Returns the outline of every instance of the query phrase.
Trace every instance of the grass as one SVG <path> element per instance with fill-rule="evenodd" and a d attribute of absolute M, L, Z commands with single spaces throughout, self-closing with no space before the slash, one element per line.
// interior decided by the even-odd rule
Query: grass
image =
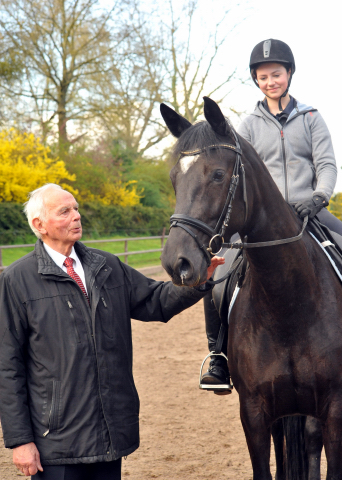
<path fill-rule="evenodd" d="M 155 253 L 139 254 L 128 256 L 128 264 L 136 268 L 140 268 L 160 264 L 160 258 L 161 252 L 153 252 Z M 33 247 L 19 247 L 21 248 L 3 249 L 2 252 L 2 262 L 4 266 L 8 266 L 12 263 L 28 253 L 34 249 Z M 161 248 L 161 239 L 151 239 L 147 240 L 128 241 L 128 251 L 150 250 L 153 249 Z M 82 241 L 89 247 L 96 248 L 115 254 L 124 252 L 124 242 L 102 243 L 95 243 L 87 244 L 86 240 Z M 124 262 L 124 256 L 119 256 L 120 260 Z"/>

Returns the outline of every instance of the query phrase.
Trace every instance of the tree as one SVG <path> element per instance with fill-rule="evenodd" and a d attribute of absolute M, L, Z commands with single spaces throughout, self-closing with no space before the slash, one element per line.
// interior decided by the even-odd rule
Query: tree
<path fill-rule="evenodd" d="M 224 0 L 186 0 L 182 2 L 167 0 L 162 6 L 141 0 L 115 0 L 110 7 L 100 7 L 100 0 L 0 0 L 0 32 L 11 51 L 20 52 L 21 74 L 13 83 L 3 82 L 2 87 L 8 98 L 17 99 L 22 121 L 39 122 L 43 139 L 55 132 L 56 123 L 60 149 L 79 138 L 87 131 L 95 131 L 98 136 L 105 134 L 139 155 L 149 152 L 169 134 L 159 114 L 159 102 L 166 101 L 192 122 L 197 120 L 202 112 L 202 95 L 216 94 L 218 102 L 226 96 L 237 81 L 234 68 L 226 65 L 227 74 L 217 80 L 217 67 L 222 59 L 221 54 L 227 46 L 234 26 L 231 21 L 235 13 L 226 9 Z M 206 12 L 216 7 L 219 20 L 211 25 L 201 12 Z M 66 127 L 72 122 L 73 129 Z"/>
<path fill-rule="evenodd" d="M 223 4 L 216 1 L 217 19 L 210 28 L 207 19 L 200 25 L 198 17 L 199 1 L 189 0 L 183 4 L 180 11 L 176 12 L 174 0 L 167 0 L 169 21 L 164 23 L 164 45 L 168 55 L 165 60 L 165 70 L 169 73 L 168 80 L 169 101 L 177 113 L 181 114 L 192 123 L 196 121 L 203 112 L 203 95 L 210 96 L 215 94 L 220 96 L 216 100 L 219 104 L 229 93 L 236 77 L 236 69 L 228 64 L 224 69 L 227 73 L 221 77 L 213 79 L 215 65 L 221 52 L 224 48 L 228 49 L 229 38 L 236 25 L 229 25 L 230 18 L 233 12 Z M 214 2 L 208 2 L 204 11 L 215 10 Z M 239 84 L 243 81 L 238 79 Z"/>
<path fill-rule="evenodd" d="M 92 77 L 88 83 L 88 87 L 92 94 L 89 100 L 89 105 L 92 117 L 98 119 L 97 127 L 109 137 L 120 144 L 138 157 L 159 142 L 166 135 L 166 129 L 155 116 L 159 103 L 163 101 L 165 88 L 164 81 L 165 73 L 163 63 L 163 51 L 159 36 L 153 30 L 145 16 L 135 5 L 134 15 L 130 18 L 130 32 L 117 49 L 112 52 L 111 68 Z"/>
<path fill-rule="evenodd" d="M 99 8 L 97 0 L 0 0 L 1 11 L 0 18 L 0 32 L 12 49 L 21 53 L 23 81 L 18 81 L 14 87 L 3 85 L 9 97 L 18 96 L 30 100 L 32 121 L 39 122 L 42 129 L 43 139 L 49 133 L 56 117 L 58 126 L 58 137 L 60 149 L 69 143 L 67 124 L 70 120 L 77 120 L 89 115 L 89 95 L 85 87 L 86 79 L 106 70 L 111 53 L 120 43 L 127 33 L 121 22 L 113 21 L 115 14 L 118 19 L 121 12 L 121 2 L 117 1 L 107 10 Z"/>
<path fill-rule="evenodd" d="M 218 22 L 213 23 L 212 28 L 198 27 L 201 16 L 199 9 L 200 1 L 186 0 L 181 7 L 176 8 L 176 0 L 168 0 L 162 7 L 154 10 L 148 2 L 148 13 L 144 3 L 136 4 L 131 20 L 131 33 L 120 45 L 112 61 L 113 67 L 89 80 L 95 84 L 90 88 L 93 92 L 91 101 L 95 102 L 92 107 L 93 117 L 97 116 L 99 128 L 103 127 L 109 136 L 123 143 L 125 147 L 136 152 L 138 157 L 143 154 L 150 154 L 151 150 L 169 134 L 160 116 L 159 105 L 162 101 L 169 102 L 175 110 L 192 122 L 196 121 L 203 112 L 202 95 L 218 95 L 217 102 L 222 101 L 236 85 L 243 81 L 237 77 L 235 69 L 227 65 L 223 71 L 229 72 L 217 81 L 217 67 L 222 60 L 222 51 L 229 45 L 229 38 L 235 26 L 231 21 L 233 10 L 221 9 Z M 201 11 L 207 11 L 210 6 Z"/>
<path fill-rule="evenodd" d="M 40 187 L 46 183 L 57 183 L 77 196 L 78 192 L 71 185 L 67 185 L 65 181 L 75 182 L 75 176 L 70 174 L 65 167 L 65 163 L 58 159 L 54 159 L 50 157 L 50 149 L 42 144 L 32 133 L 21 133 L 13 129 L 9 130 L 4 130 L 0 132 L 0 202 L 13 202 L 22 203 L 26 201 L 28 193 Z"/>

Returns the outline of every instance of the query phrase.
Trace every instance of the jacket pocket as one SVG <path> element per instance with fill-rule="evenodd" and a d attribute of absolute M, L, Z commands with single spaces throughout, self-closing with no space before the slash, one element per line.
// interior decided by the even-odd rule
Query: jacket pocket
<path fill-rule="evenodd" d="M 46 412 L 48 417 L 46 423 L 48 428 L 43 434 L 44 438 L 50 433 L 57 430 L 59 426 L 60 406 L 61 401 L 60 397 L 61 393 L 61 382 L 53 379 L 52 386 L 52 391 L 48 392 L 48 403 Z"/>
<path fill-rule="evenodd" d="M 104 333 L 111 339 L 113 339 L 113 314 L 110 302 L 107 301 L 106 297 L 109 297 L 108 293 L 105 288 L 101 293 L 98 306 L 98 311 L 101 324 L 101 328 Z"/>
<path fill-rule="evenodd" d="M 74 308 L 70 300 L 67 299 L 66 301 L 68 306 L 68 311 L 69 309 L 71 319 L 73 323 L 75 332 L 76 340 L 79 344 L 80 342 L 80 336 L 77 327 L 77 325 L 74 313 L 73 312 Z"/>

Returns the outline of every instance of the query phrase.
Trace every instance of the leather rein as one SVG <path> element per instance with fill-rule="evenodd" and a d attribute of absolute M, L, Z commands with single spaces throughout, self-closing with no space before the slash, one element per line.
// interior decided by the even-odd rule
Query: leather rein
<path fill-rule="evenodd" d="M 218 144 L 191 151 L 185 151 L 181 152 L 181 156 L 188 156 L 199 155 L 205 151 L 219 149 L 227 149 L 236 152 L 236 158 L 232 175 L 229 186 L 225 203 L 220 216 L 214 229 L 200 220 L 184 214 L 173 214 L 170 218 L 170 229 L 174 227 L 179 227 L 186 231 L 196 242 L 203 254 L 209 268 L 211 261 L 211 256 L 217 255 L 223 248 L 238 249 L 256 248 L 270 246 L 280 245 L 295 242 L 301 239 L 308 221 L 307 215 L 304 219 L 301 231 L 297 236 L 288 238 L 270 241 L 252 243 L 248 243 L 243 241 L 234 243 L 225 243 L 224 238 L 225 232 L 228 226 L 232 211 L 232 206 L 235 194 L 240 178 L 240 171 L 242 177 L 243 197 L 245 208 L 245 222 L 247 221 L 248 215 L 248 207 L 246 183 L 245 171 L 241 156 L 242 154 L 241 148 L 235 131 L 232 129 L 235 145 L 229 144 Z M 210 240 L 208 246 L 204 245 L 197 236 L 188 226 L 194 227 L 209 236 Z M 220 247 L 217 252 L 213 252 L 212 245 L 214 241 L 220 241 Z M 228 276 L 227 275 L 216 281 L 208 281 L 209 283 L 214 284 L 222 282 Z"/>

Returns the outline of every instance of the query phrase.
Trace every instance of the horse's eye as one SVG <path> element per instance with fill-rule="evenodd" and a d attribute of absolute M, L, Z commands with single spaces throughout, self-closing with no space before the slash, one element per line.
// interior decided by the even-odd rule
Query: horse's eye
<path fill-rule="evenodd" d="M 225 171 L 223 170 L 216 170 L 213 175 L 213 180 L 218 182 L 223 180 L 223 179 L 225 175 Z"/>

